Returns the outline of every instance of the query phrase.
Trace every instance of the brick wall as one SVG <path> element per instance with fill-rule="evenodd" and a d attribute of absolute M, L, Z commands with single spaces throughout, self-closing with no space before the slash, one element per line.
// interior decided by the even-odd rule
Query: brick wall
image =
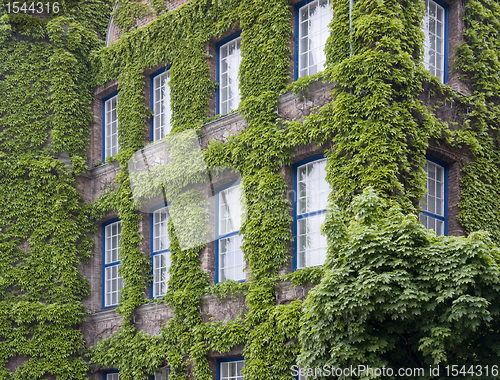
<path fill-rule="evenodd" d="M 448 35 L 448 80 L 447 84 L 451 87 L 466 94 L 471 94 L 471 89 L 470 84 L 462 82 L 458 77 L 459 73 L 454 67 L 454 64 L 457 58 L 456 49 L 460 44 L 464 42 L 463 36 L 464 24 L 463 20 L 464 4 L 463 0 L 444 0 L 448 6 L 449 12 Z"/>

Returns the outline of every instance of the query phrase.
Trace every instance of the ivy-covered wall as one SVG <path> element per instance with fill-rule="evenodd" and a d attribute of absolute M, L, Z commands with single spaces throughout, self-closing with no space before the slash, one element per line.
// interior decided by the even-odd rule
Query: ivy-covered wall
<path fill-rule="evenodd" d="M 283 283 L 329 285 L 332 277 L 322 268 L 310 268 L 282 276 L 279 271 L 291 261 L 292 220 L 285 179 L 280 170 L 292 163 L 297 147 L 315 143 L 328 145 L 327 179 L 331 187 L 330 206 L 344 208 L 342 219 L 331 214 L 330 227 L 325 229 L 329 243 L 329 272 L 345 238 L 335 221 L 349 226 L 350 219 L 368 221 L 352 198 L 370 186 L 385 200 L 379 202 L 414 219 L 425 190 L 424 156 L 431 140 L 470 158 L 463 162 L 459 219 L 467 231 L 486 230 L 498 244 L 499 189 L 498 128 L 500 88 L 499 38 L 500 8 L 495 0 L 469 0 L 463 17 L 466 27 L 454 64 L 473 91 L 468 97 L 449 89 L 425 71 L 421 63 L 423 2 L 419 0 L 356 0 L 349 29 L 349 0 L 332 1 L 335 12 L 326 49 L 327 61 L 325 73 L 290 83 L 291 7 L 287 0 L 193 0 L 167 13 L 163 1 L 153 1 L 149 10 L 140 2 L 120 0 L 113 17 L 122 31 L 121 39 L 106 49 L 97 37 L 103 36 L 112 4 L 97 1 L 66 5 L 63 12 L 47 21 L 3 14 L 0 26 L 0 142 L 1 198 L 6 200 L 1 215 L 0 345 L 1 375 L 6 379 L 83 378 L 99 368 L 118 368 L 121 379 L 145 379 L 167 362 L 174 378 L 213 379 L 208 360 L 211 351 L 223 353 L 243 344 L 246 379 L 291 379 L 290 367 L 296 363 L 302 345 L 301 361 L 310 364 L 317 348 L 306 339 L 313 323 L 304 316 L 302 300 L 277 305 L 276 292 Z M 133 154 L 147 144 L 146 131 L 150 113 L 144 101 L 144 69 L 170 64 L 173 134 L 194 128 L 201 133 L 216 84 L 210 74 L 206 46 L 236 27 L 242 30 L 242 60 L 240 68 L 240 112 L 246 123 L 246 129 L 225 141 L 212 141 L 203 154 L 208 167 L 232 167 L 242 174 L 247 206 L 246 220 L 241 229 L 250 279 L 244 283 L 210 284 L 208 274 L 201 269 L 200 252 L 204 247 L 181 250 L 174 228 L 170 225 L 172 263 L 167 295 L 158 302 L 165 302 L 174 315 L 154 337 L 136 329 L 133 313 L 146 302 L 145 292 L 149 279 L 149 260 L 141 249 L 140 217 L 133 199 L 128 163 Z M 122 221 L 120 257 L 124 286 L 117 311 L 123 320 L 119 330 L 85 351 L 78 327 L 85 317 L 81 299 L 89 295 L 89 285 L 78 270 L 81 261 L 90 258 L 94 223 L 114 212 Z M 92 89 L 117 79 L 120 96 L 118 107 L 120 152 L 111 159 L 121 167 L 112 185 L 92 204 L 86 204 L 77 193 L 75 177 L 86 171 Z M 287 89 L 299 93 L 317 80 L 334 83 L 330 102 L 301 120 L 286 121 L 276 114 L 276 101 Z M 246 312 L 231 321 L 205 321 L 199 305 L 209 292 L 223 299 L 232 295 L 244 297 Z M 463 121 L 458 126 L 439 118 L 439 112 L 421 101 L 425 88 L 438 106 L 452 98 Z M 434 245 L 437 252 L 456 252 L 463 247 L 450 238 Z M 136 20 L 152 11 L 158 19 L 141 28 L 135 28 Z M 72 172 L 57 158 L 65 151 L 71 156 Z M 496 265 L 492 242 L 486 243 L 491 260 L 480 265 Z M 421 353 L 445 363 L 446 358 L 423 348 Z M 415 240 L 434 244 L 432 239 Z"/>
<path fill-rule="evenodd" d="M 60 16 L 51 20 L 11 14 L 6 14 L 6 2 L 2 2 L 0 25 L 0 172 L 1 223 L 0 264 L 0 379 L 46 378 L 53 376 L 62 379 L 85 379 L 89 367 L 84 358 L 84 340 L 77 326 L 85 319 L 86 312 L 81 301 L 91 291 L 88 281 L 78 270 L 79 263 L 91 257 L 93 242 L 90 235 L 95 226 L 90 217 L 92 210 L 91 205 L 85 203 L 76 189 L 75 176 L 86 170 L 85 152 L 88 143 L 90 114 L 89 105 L 92 98 L 92 79 L 89 61 L 91 52 L 101 45 L 96 34 L 104 34 L 110 5 L 104 2 L 88 2 L 84 4 L 60 3 Z M 70 154 L 72 173 L 61 159 Z"/>

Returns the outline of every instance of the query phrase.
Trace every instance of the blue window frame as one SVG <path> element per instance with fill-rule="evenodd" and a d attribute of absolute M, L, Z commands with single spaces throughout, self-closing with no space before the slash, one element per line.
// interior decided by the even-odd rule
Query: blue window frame
<path fill-rule="evenodd" d="M 238 108 L 240 99 L 239 86 L 239 68 L 241 60 L 241 31 L 222 40 L 216 44 L 216 80 L 219 84 L 216 93 L 216 114 L 227 114 Z"/>
<path fill-rule="evenodd" d="M 244 365 L 244 357 L 232 357 L 234 358 L 221 359 L 217 360 L 216 379 L 219 380 L 244 380 L 244 377 L 241 371 Z"/>
<path fill-rule="evenodd" d="M 118 137 L 118 118 L 117 114 L 118 92 L 115 92 L 102 100 L 102 160 L 105 161 L 108 156 L 113 156 L 118 153 L 119 148 Z"/>
<path fill-rule="evenodd" d="M 425 168 L 427 174 L 426 195 L 421 203 L 422 211 L 420 215 L 420 220 L 428 230 L 432 229 L 439 235 L 447 235 L 448 220 L 447 216 L 448 200 L 448 166 L 443 162 L 431 157 L 427 157 Z"/>
<path fill-rule="evenodd" d="M 168 221 L 169 217 L 167 205 L 165 204 L 152 209 L 150 215 L 150 238 L 151 252 L 152 278 L 153 278 L 150 290 L 150 297 L 155 298 L 164 296 L 166 293 L 169 279 L 170 259 L 170 241 L 168 233 Z"/>
<path fill-rule="evenodd" d="M 295 53 L 294 76 L 295 80 L 302 77 L 315 74 L 319 72 L 323 71 L 326 60 L 325 50 L 325 45 L 330 32 L 329 25 L 333 17 L 330 0 L 304 0 L 295 5 L 295 43 L 294 49 Z"/>
<path fill-rule="evenodd" d="M 294 270 L 312 266 L 322 265 L 326 259 L 326 254 L 327 244 L 326 237 L 321 234 L 320 228 L 324 221 L 329 191 L 329 186 L 326 180 L 326 163 L 327 159 L 322 155 L 309 158 L 294 165 L 294 192 L 295 196 L 294 203 L 294 223 L 293 227 L 294 243 L 294 257 L 293 264 Z"/>
<path fill-rule="evenodd" d="M 241 220 L 240 191 L 238 182 L 226 185 L 216 190 L 216 242 L 215 265 L 216 270 L 215 277 L 215 282 L 222 282 L 229 279 L 237 281 L 243 281 L 246 279 L 245 272 L 245 265 L 244 256 L 241 247 L 242 237 L 239 232 Z"/>
<path fill-rule="evenodd" d="M 119 255 L 121 228 L 121 222 L 117 219 L 113 219 L 103 224 L 102 229 L 102 287 L 103 291 L 102 296 L 102 307 L 107 308 L 116 306 L 118 303 L 120 290 L 123 286 L 121 277 L 118 272 L 118 270 L 121 264 Z"/>
<path fill-rule="evenodd" d="M 150 97 L 151 109 L 153 112 L 153 116 L 151 120 L 151 136 L 150 134 L 151 141 L 157 141 L 161 140 L 170 133 L 171 129 L 172 115 L 169 84 L 170 73 L 169 68 L 162 68 L 151 75 L 150 92 Z"/>
<path fill-rule="evenodd" d="M 448 53 L 448 6 L 440 0 L 425 0 L 425 14 L 423 22 L 423 31 L 425 36 L 424 45 L 424 65 L 430 73 L 440 78 L 442 83 L 447 83 Z"/>
<path fill-rule="evenodd" d="M 113 371 L 108 371 L 103 374 L 103 380 L 118 380 L 120 379 L 119 372 L 116 370 L 111 370 Z"/>

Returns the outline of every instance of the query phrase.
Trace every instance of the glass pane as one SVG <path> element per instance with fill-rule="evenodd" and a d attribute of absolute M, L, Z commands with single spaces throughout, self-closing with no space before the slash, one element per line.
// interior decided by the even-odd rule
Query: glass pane
<path fill-rule="evenodd" d="M 220 50 L 221 55 L 219 72 L 220 76 L 219 91 L 219 113 L 224 114 L 236 109 L 239 104 L 238 73 L 241 58 L 240 53 L 241 38 L 238 38 L 221 47 Z"/>
<path fill-rule="evenodd" d="M 228 97 L 228 87 L 225 87 L 220 89 L 220 96 L 221 102 L 223 102 L 227 101 Z"/>
<path fill-rule="evenodd" d="M 235 377 L 236 375 L 236 363 L 234 362 L 230 362 L 229 365 L 229 376 L 231 377 Z"/>
<path fill-rule="evenodd" d="M 311 266 L 322 265 L 326 258 L 326 250 L 327 244 L 326 237 L 322 235 L 320 230 L 321 226 L 324 221 L 325 214 L 321 213 L 313 216 L 301 219 L 298 222 L 298 229 L 297 244 L 298 258 L 297 267 L 299 268 Z"/>
<path fill-rule="evenodd" d="M 329 186 L 326 180 L 326 159 L 324 159 L 301 166 L 297 169 L 297 175 L 299 182 L 297 187 L 299 192 L 298 197 L 298 215 L 314 211 L 325 209 L 327 204 L 327 199 L 329 191 Z"/>
<path fill-rule="evenodd" d="M 241 218 L 240 196 L 239 185 L 237 185 L 219 192 L 219 235 L 223 235 L 235 231 L 239 230 L 240 226 Z"/>
<path fill-rule="evenodd" d="M 316 1 L 312 1 L 314 2 L 309 3 L 309 10 L 310 18 L 313 19 L 317 18 L 316 10 L 317 6 L 318 6 L 318 2 Z M 316 17 L 314 17 L 315 15 Z"/>
<path fill-rule="evenodd" d="M 228 368 L 228 363 L 221 363 L 221 373 L 223 378 L 228 378 L 229 374 L 228 376 L 229 371 Z"/>
<path fill-rule="evenodd" d="M 300 20 L 303 21 L 308 19 L 308 13 L 309 15 L 308 8 L 306 5 L 305 7 L 301 8 L 300 16 Z"/>
<path fill-rule="evenodd" d="M 308 39 L 306 38 L 309 32 L 309 24 L 307 21 L 300 23 L 299 37 L 300 39 L 300 52 L 304 52 L 307 51 L 307 43 Z"/>
<path fill-rule="evenodd" d="M 226 279 L 232 279 L 237 281 L 245 279 L 244 266 L 245 268 L 244 257 L 241 247 L 242 237 L 238 235 L 233 235 L 233 236 L 219 240 L 219 252 L 218 265 L 219 267 L 220 281 L 224 281 Z"/>
<path fill-rule="evenodd" d="M 311 75 L 323 69 L 326 58 L 324 51 L 325 45 L 330 32 L 329 28 L 329 24 L 333 17 L 333 13 L 330 8 L 330 2 L 327 0 L 316 0 L 304 6 L 300 9 L 299 43 L 299 77 L 307 75 Z"/>
<path fill-rule="evenodd" d="M 238 361 L 237 364 L 237 376 L 242 376 L 241 371 L 243 367 L 243 361 Z"/>

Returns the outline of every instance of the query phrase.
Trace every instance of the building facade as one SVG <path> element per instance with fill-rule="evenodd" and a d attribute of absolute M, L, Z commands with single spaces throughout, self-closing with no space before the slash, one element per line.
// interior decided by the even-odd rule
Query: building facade
<path fill-rule="evenodd" d="M 91 104 L 90 140 L 86 153 L 88 171 L 76 177 L 77 190 L 88 204 L 93 205 L 97 229 L 92 234 L 93 256 L 78 268 L 90 283 L 90 294 L 82 300 L 88 313 L 79 327 L 86 348 L 94 350 L 89 372 L 89 379 L 118 380 L 123 370 L 129 378 L 135 351 L 121 347 L 118 340 L 152 341 L 159 351 L 140 353 L 152 358 L 150 363 L 138 355 L 136 379 L 147 373 L 156 380 L 185 372 L 189 378 L 211 378 L 215 380 L 243 380 L 248 352 L 256 363 L 260 351 L 252 351 L 243 343 L 255 337 L 225 338 L 223 346 L 211 342 L 210 328 L 236 326 L 246 333 L 250 318 L 264 326 L 274 314 L 305 300 L 315 281 L 304 281 L 298 286 L 289 275 L 322 266 L 327 258 L 328 238 L 321 232 L 332 189 L 328 161 L 337 148 L 331 131 L 320 129 L 336 117 L 333 105 L 344 94 L 370 98 L 370 79 L 363 68 L 343 67 L 346 72 L 359 69 L 359 77 L 350 76 L 353 85 L 333 82 L 342 61 L 372 62 L 366 52 L 392 51 L 397 61 L 385 70 L 373 69 L 374 81 L 385 82 L 389 91 L 401 91 L 401 106 L 409 105 L 402 100 L 411 97 L 427 111 L 412 109 L 392 126 L 413 125 L 422 130 L 402 136 L 387 134 L 387 149 L 393 149 L 392 138 L 408 148 L 392 152 L 414 158 L 387 160 L 388 167 L 401 159 L 409 167 L 390 175 L 402 188 L 378 189 L 414 208 L 424 226 L 438 235 L 465 236 L 470 230 L 459 218 L 464 165 L 475 160 L 473 150 L 453 144 L 445 134 L 425 132 L 431 115 L 453 132 L 461 129 L 468 123 L 469 103 L 465 100 L 475 93 L 474 83 L 463 78 L 458 62 L 460 47 L 466 42 L 465 0 L 433 0 L 398 2 L 392 14 L 371 5 L 362 10 L 357 0 L 348 14 L 348 2 L 339 1 L 337 14 L 330 0 L 285 0 L 244 6 L 244 1 L 215 1 L 182 0 L 165 2 L 161 7 L 147 3 L 150 13 L 133 18 L 131 31 L 123 32 L 123 16 L 116 12 L 109 23 L 106 47 L 96 50 L 94 75 L 97 79 Z M 209 168 L 226 166 L 234 170 L 211 171 L 207 221 L 204 225 L 211 234 L 198 248 L 181 249 L 181 219 L 173 220 L 169 190 L 164 188 L 161 196 L 139 206 L 133 201 L 138 189 L 131 181 L 130 160 L 134 157 L 154 157 L 155 149 L 176 134 L 193 129 L 197 135 L 196 147 Z M 366 18 L 394 18 L 395 27 L 380 26 L 382 35 L 373 39 L 383 41 L 384 33 L 399 44 L 391 50 L 384 45 L 370 48 L 370 35 L 363 35 Z M 420 180 L 413 164 L 419 162 L 426 178 L 424 198 L 418 201 L 419 190 L 406 191 Z M 420 86 L 403 78 L 385 79 L 403 73 L 419 76 Z M 412 46 L 407 35 L 423 37 L 423 49 L 419 63 L 418 41 Z M 187 297 L 186 312 L 178 315 L 181 306 L 172 300 Z M 380 134 L 367 142 L 367 150 L 383 141 Z M 359 182 L 352 195 L 363 189 L 364 174 L 359 174 Z M 292 364 L 289 358 L 298 352 L 291 347 L 283 366 Z M 422 2 L 425 9 L 423 20 L 412 19 L 421 11 Z M 10 361 L 8 366 L 14 370 L 21 362 Z M 201 355 L 192 348 L 202 343 Z M 266 316 L 256 316 L 259 309 L 266 310 Z M 363 80 L 365 95 L 356 92 L 361 86 Z M 376 24 L 366 29 L 378 33 Z M 371 122 L 369 113 L 359 118 Z M 262 290 L 264 301 L 254 295 Z M 185 343 L 175 333 L 185 334 Z M 370 167 L 366 160 L 358 165 Z M 293 340 L 283 334 L 284 342 Z M 189 266 L 181 263 L 189 257 Z"/>
<path fill-rule="evenodd" d="M 287 185 L 287 199 L 293 219 L 293 242 L 289 246 L 289 260 L 280 270 L 281 275 L 304 268 L 322 265 L 326 257 L 326 238 L 319 233 L 327 203 L 326 160 L 324 152 L 329 146 L 312 143 L 294 147 L 290 164 L 279 169 Z M 92 295 L 84 302 L 90 313 L 82 327 L 87 345 L 92 346 L 119 329 L 122 322 L 115 310 L 122 285 L 119 271 L 120 221 L 115 211 L 99 220 L 99 233 L 95 235 L 94 255 L 91 264 L 82 269 L 91 282 Z M 211 79 L 219 84 L 210 98 L 207 116 L 222 116 L 202 125 L 200 132 L 201 147 L 205 150 L 212 140 L 224 142 L 247 128 L 247 122 L 237 111 L 240 101 L 238 70 L 241 62 L 241 28 L 235 26 L 218 37 L 212 38 L 205 46 Z M 211 284 L 228 280 L 249 281 L 251 277 L 241 248 L 239 186 L 233 179 L 227 183 L 215 183 L 213 195 L 217 198 L 216 237 L 200 251 L 201 268 L 208 274 Z M 457 219 L 460 194 L 460 170 L 465 154 L 456 152 L 439 142 L 431 142 L 426 153 L 427 192 L 420 218 L 426 227 L 441 235 L 463 236 L 466 232 Z M 468 94 L 472 89 L 459 79 L 458 72 L 453 66 L 457 46 L 463 42 L 463 21 L 464 3 L 459 0 L 436 1 L 426 0 L 422 30 L 425 35 L 424 66 L 453 92 Z M 120 82 L 116 80 L 94 89 L 92 136 L 89 152 L 89 161 L 96 165 L 80 182 L 86 200 L 93 203 L 114 179 L 120 169 L 118 162 L 101 164 L 109 156 L 115 155 L 119 148 L 117 131 L 119 120 L 116 110 L 120 97 Z M 289 82 L 324 71 L 326 62 L 325 47 L 333 14 L 329 0 L 298 1 L 290 0 L 288 6 L 293 33 L 289 38 L 291 53 L 289 64 Z M 152 265 L 152 280 L 144 291 L 149 298 L 156 299 L 165 295 L 168 287 L 170 260 L 168 229 L 168 212 L 165 204 L 159 204 L 148 213 L 142 213 L 139 229 L 142 239 L 141 250 Z M 172 108 L 169 84 L 170 71 L 175 62 L 169 62 L 143 71 L 143 105 L 153 111 L 147 123 L 147 141 L 157 142 L 172 132 Z M 284 93 L 277 100 L 276 111 L 279 118 L 286 121 L 300 120 L 330 102 L 333 84 L 319 80 L 306 87 L 303 94 Z M 241 369 L 244 362 L 242 345 L 226 353 L 211 352 L 208 359 L 211 372 L 217 380 L 242 379 Z M 173 317 L 173 311 L 163 303 L 150 303 L 137 308 L 133 322 L 136 328 L 151 335 L 160 335 L 161 326 Z M 244 297 L 221 301 L 209 294 L 204 294 L 200 308 L 203 320 L 234 320 L 245 308 Z M 311 286 L 293 287 L 288 280 L 279 284 L 275 300 L 278 305 L 305 298 Z M 444 120 L 457 120 L 460 108 L 449 103 L 436 112 Z M 111 20 L 108 38 L 109 46 L 120 41 L 118 29 Z M 93 378 L 108 380 L 118 378 L 118 373 L 101 370 Z M 430 107 L 436 103 L 428 88 L 420 97 L 422 102 Z M 173 11 L 183 3 L 168 2 L 168 10 Z M 155 377 L 163 379 L 169 370 L 165 366 L 164 373 Z M 156 21 L 140 19 L 138 25 Z M 151 145 L 143 150 L 153 149 L 155 145 Z"/>

